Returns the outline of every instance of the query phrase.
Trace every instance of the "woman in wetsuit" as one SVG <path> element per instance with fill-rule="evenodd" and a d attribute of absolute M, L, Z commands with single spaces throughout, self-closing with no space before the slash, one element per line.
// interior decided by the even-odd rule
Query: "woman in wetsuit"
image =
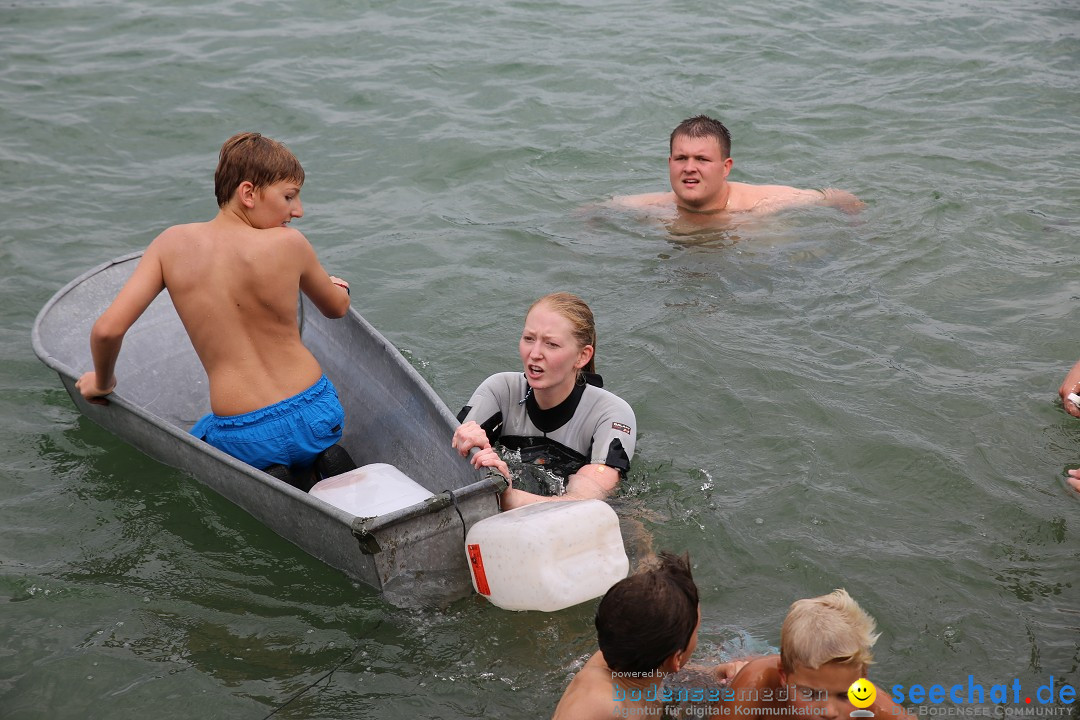
<path fill-rule="evenodd" d="M 566 479 L 565 493 L 557 498 L 541 496 L 511 487 L 503 493 L 501 503 L 504 510 L 543 500 L 604 498 L 626 474 L 635 448 L 636 422 L 633 411 L 625 401 L 602 388 L 602 379 L 595 372 L 595 326 L 591 309 L 578 297 L 569 293 L 554 293 L 537 300 L 529 309 L 518 347 L 524 371 L 499 373 L 484 380 L 457 417 L 461 424 L 454 433 L 453 446 L 466 458 L 473 447 L 481 449 L 471 458 L 474 467 L 493 467 L 510 480 L 509 468 L 490 444 L 496 440 L 505 447 L 521 451 L 522 463 L 537 465 Z"/>

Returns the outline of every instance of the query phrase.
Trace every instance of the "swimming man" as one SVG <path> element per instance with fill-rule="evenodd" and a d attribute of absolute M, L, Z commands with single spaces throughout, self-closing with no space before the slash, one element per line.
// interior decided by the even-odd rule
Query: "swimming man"
<path fill-rule="evenodd" d="M 719 121 L 704 115 L 683 120 L 670 135 L 668 164 L 671 192 L 616 197 L 610 202 L 613 206 L 640 209 L 666 220 L 682 220 L 695 225 L 707 226 L 730 221 L 732 215 L 740 213 L 766 214 L 793 207 L 819 205 L 836 207 L 848 213 L 857 213 L 865 205 L 849 192 L 830 188 L 822 190 L 807 190 L 781 185 L 757 185 L 727 180 L 734 162 L 730 155 L 731 139 L 728 129 Z"/>

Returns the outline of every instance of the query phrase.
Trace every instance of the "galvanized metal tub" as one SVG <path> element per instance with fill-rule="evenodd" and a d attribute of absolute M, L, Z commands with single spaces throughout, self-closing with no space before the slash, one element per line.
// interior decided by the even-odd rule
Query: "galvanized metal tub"
<path fill-rule="evenodd" d="M 389 462 L 436 495 L 427 501 L 374 518 L 359 518 L 279 481 L 191 436 L 187 430 L 210 408 L 206 376 L 167 293 L 163 291 L 126 335 L 117 365 L 118 385 L 107 407 L 86 403 L 74 383 L 92 364 L 89 348 L 90 328 L 133 271 L 142 253 L 134 253 L 101 265 L 76 278 L 53 296 L 38 314 L 31 336 L 37 357 L 58 373 L 73 402 L 87 417 L 160 462 L 188 472 L 315 557 L 386 594 L 391 603 L 408 604 L 450 601 L 473 591 L 463 546 L 464 527 L 498 512 L 497 496 L 506 482 L 494 473 L 476 471 L 449 446 L 457 422 L 448 408 L 395 347 L 353 309 L 342 319 L 328 320 L 304 299 L 301 304 L 301 336 L 338 390 L 347 417 L 342 444 L 359 464 Z"/>

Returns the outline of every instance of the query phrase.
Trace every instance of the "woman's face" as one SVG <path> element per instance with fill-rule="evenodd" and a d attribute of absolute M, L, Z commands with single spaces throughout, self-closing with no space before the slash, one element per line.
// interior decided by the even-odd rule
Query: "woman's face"
<path fill-rule="evenodd" d="M 578 370 L 586 365 L 593 355 L 592 345 L 581 346 L 573 334 L 573 327 L 569 320 L 542 303 L 533 308 L 528 314 L 519 344 L 519 350 L 527 380 L 542 407 L 551 407 L 568 397 L 573 389 Z"/>

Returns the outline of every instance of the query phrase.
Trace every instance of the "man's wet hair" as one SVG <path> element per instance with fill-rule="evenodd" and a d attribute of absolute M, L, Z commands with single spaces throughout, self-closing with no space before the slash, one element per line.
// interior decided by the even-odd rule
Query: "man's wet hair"
<path fill-rule="evenodd" d="M 685 136 L 691 138 L 715 138 L 719 144 L 721 151 L 722 159 L 730 158 L 731 144 L 731 138 L 730 133 L 723 123 L 706 115 L 700 115 L 686 119 L 680 123 L 671 134 L 669 142 L 669 155 L 672 149 L 674 141 L 677 136 Z"/>
<path fill-rule="evenodd" d="M 651 566 L 616 583 L 603 597 L 598 607 L 595 620 L 599 647 L 609 668 L 618 672 L 648 672 L 657 670 L 670 655 L 688 648 L 699 619 L 698 610 L 699 603 L 698 590 L 691 573 L 689 555 L 678 556 L 668 552 L 661 552 Z"/>

